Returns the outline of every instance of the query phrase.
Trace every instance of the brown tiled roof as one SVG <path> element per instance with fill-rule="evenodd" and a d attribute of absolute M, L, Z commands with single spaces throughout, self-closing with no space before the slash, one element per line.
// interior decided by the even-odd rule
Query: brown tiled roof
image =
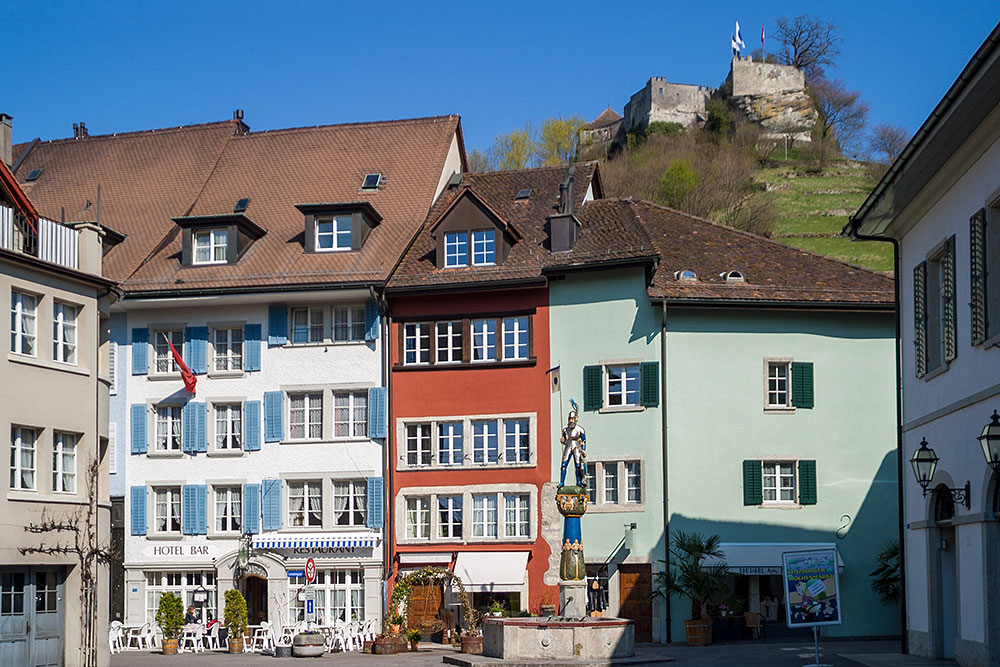
<path fill-rule="evenodd" d="M 617 113 L 617 112 L 609 107 L 592 121 L 582 126 L 587 129 L 597 129 L 611 125 L 622 120 L 622 116 Z"/>
<path fill-rule="evenodd" d="M 97 221 L 98 184 L 101 188 L 101 222 L 127 236 L 126 241 L 109 251 L 104 261 L 104 275 L 118 281 L 126 279 L 149 254 L 173 224 L 169 217 L 184 214 L 194 202 L 213 165 L 236 128 L 235 120 L 168 129 L 38 142 L 19 166 L 17 173 L 21 185 L 44 217 L 61 221 L 64 209 L 66 221 Z M 35 169 L 44 169 L 36 181 L 26 182 L 24 177 Z M 14 147 L 14 153 L 20 155 L 29 144 Z"/>
<path fill-rule="evenodd" d="M 114 265 L 123 276 L 125 292 L 209 290 L 338 283 L 367 284 L 385 281 L 397 258 L 428 213 L 453 137 L 460 132 L 458 116 L 314 127 L 233 135 L 230 122 L 203 126 L 228 128 L 210 150 L 201 150 L 202 141 L 193 130 L 142 132 L 138 145 L 95 153 L 102 184 L 102 221 L 129 236 L 122 245 L 128 260 Z M 181 267 L 181 231 L 171 218 L 232 214 L 237 199 L 250 197 L 245 216 L 266 231 L 233 265 Z M 368 201 L 382 217 L 359 252 L 306 253 L 303 246 L 304 217 L 295 204 Z M 78 171 L 92 171 L 86 146 L 96 139 L 113 144 L 127 135 L 60 141 L 61 155 L 52 155 L 51 164 L 60 166 L 60 173 L 47 180 L 48 170 L 36 183 L 69 181 L 67 162 Z M 382 172 L 384 184 L 376 191 L 360 191 L 365 173 Z M 186 167 L 191 177 L 176 184 L 174 174 L 178 166 Z M 36 147 L 18 171 L 26 174 L 34 165 Z M 155 143 L 154 137 L 171 132 L 179 135 L 171 142 Z M 75 196 L 97 200 L 78 186 Z"/>
<path fill-rule="evenodd" d="M 568 165 L 497 172 L 465 174 L 461 185 L 444 192 L 387 285 L 390 290 L 489 285 L 501 287 L 503 283 L 541 281 L 546 270 L 583 264 L 651 257 L 655 252 L 644 232 L 633 219 L 615 208 L 621 205 L 601 200 L 583 203 L 589 185 L 593 182 L 597 195 L 601 195 L 596 162 L 577 164 L 574 182 L 574 208 L 581 225 L 579 237 L 572 251 L 563 253 L 549 252 L 546 217 L 556 212 L 560 185 L 566 177 Z M 430 230 L 457 197 L 470 190 L 521 234 L 523 238 L 513 245 L 503 264 L 494 266 L 436 269 L 435 242 Z M 527 201 L 516 201 L 517 191 L 529 188 L 533 191 Z"/>
<path fill-rule="evenodd" d="M 893 306 L 893 280 L 885 275 L 795 248 L 647 202 L 633 202 L 632 205 L 660 254 L 660 262 L 649 290 L 651 298 L 677 302 L 691 301 L 774 302 L 811 302 L 819 304 L 868 305 Z M 719 275 L 733 270 L 740 271 L 746 283 L 728 283 Z M 687 282 L 676 279 L 674 273 L 687 269 L 697 273 L 697 282 Z"/>

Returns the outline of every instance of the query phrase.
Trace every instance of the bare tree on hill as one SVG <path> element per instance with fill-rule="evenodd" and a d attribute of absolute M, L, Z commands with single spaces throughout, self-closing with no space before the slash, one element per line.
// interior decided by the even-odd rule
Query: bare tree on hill
<path fill-rule="evenodd" d="M 802 14 L 792 19 L 784 17 L 778 19 L 775 38 L 781 45 L 779 52 L 779 59 L 781 63 L 795 66 L 803 71 L 808 81 L 822 77 L 824 67 L 835 66 L 835 57 L 840 54 L 838 45 L 842 40 L 837 25 Z"/>
<path fill-rule="evenodd" d="M 874 125 L 870 130 L 869 148 L 873 155 L 879 158 L 886 164 L 892 164 L 908 143 L 909 135 L 906 129 L 902 126 L 883 123 Z"/>
<path fill-rule="evenodd" d="M 847 90 L 842 80 L 829 80 L 821 78 L 810 83 L 809 90 L 819 114 L 818 128 L 820 132 L 820 163 L 824 165 L 828 152 L 837 147 L 843 148 L 854 144 L 866 125 L 869 106 L 860 98 L 860 92 Z"/>

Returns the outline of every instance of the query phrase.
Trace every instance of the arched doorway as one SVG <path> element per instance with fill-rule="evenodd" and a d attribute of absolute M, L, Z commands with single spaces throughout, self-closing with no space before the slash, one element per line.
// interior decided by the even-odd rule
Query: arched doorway
<path fill-rule="evenodd" d="M 238 583 L 239 589 L 246 600 L 248 621 L 250 625 L 257 625 L 264 621 L 268 620 L 267 578 L 256 574 L 247 574 L 240 578 Z"/>
<path fill-rule="evenodd" d="M 932 556 L 931 560 L 934 578 L 937 584 L 931 588 L 937 592 L 934 608 L 936 618 L 934 625 L 937 630 L 936 653 L 941 657 L 952 660 L 955 656 L 955 648 L 958 630 L 957 545 L 955 537 L 955 529 L 952 524 L 955 513 L 955 505 L 947 485 L 941 484 L 934 489 L 932 502 L 933 522 L 935 527 L 931 532 L 933 537 L 930 546 Z"/>

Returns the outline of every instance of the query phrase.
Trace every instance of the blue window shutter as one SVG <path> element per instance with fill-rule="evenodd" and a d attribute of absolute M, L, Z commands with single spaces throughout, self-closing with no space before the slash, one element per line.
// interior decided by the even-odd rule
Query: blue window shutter
<path fill-rule="evenodd" d="M 376 302 L 370 300 L 365 303 L 366 323 L 366 331 L 365 340 L 370 342 L 380 339 L 380 314 Z"/>
<path fill-rule="evenodd" d="M 368 404 L 368 433 L 370 438 L 387 438 L 387 412 L 386 408 L 387 396 L 387 391 L 385 387 L 374 387 L 369 389 Z"/>
<path fill-rule="evenodd" d="M 261 501 L 262 519 L 262 529 L 266 531 L 275 530 L 280 530 L 282 526 L 281 501 L 282 489 L 282 483 L 280 479 L 264 479 L 262 482 L 262 497 Z"/>
<path fill-rule="evenodd" d="M 379 477 L 372 477 L 367 479 L 367 525 L 369 528 L 380 529 L 383 525 L 383 478 Z"/>
<path fill-rule="evenodd" d="M 283 438 L 283 392 L 264 392 L 264 438 L 265 442 L 280 442 Z"/>
<path fill-rule="evenodd" d="M 182 450 L 186 453 L 193 454 L 199 451 L 197 443 L 197 417 L 196 415 L 197 403 L 193 402 L 189 402 L 182 408 Z"/>
<path fill-rule="evenodd" d="M 243 426 L 244 430 L 243 443 L 245 451 L 259 451 L 261 448 L 261 401 L 248 401 L 244 403 Z"/>
<path fill-rule="evenodd" d="M 182 534 L 195 534 L 197 519 L 197 498 L 199 487 L 198 485 L 182 485 Z"/>
<path fill-rule="evenodd" d="M 207 517 L 208 489 L 207 485 L 196 485 L 197 492 L 194 494 L 196 499 L 196 513 L 195 534 L 203 535 L 207 534 Z"/>
<path fill-rule="evenodd" d="M 207 347 L 208 331 L 207 327 L 186 327 L 185 332 L 184 360 L 193 373 L 200 374 L 207 373 Z"/>
<path fill-rule="evenodd" d="M 146 516 L 146 486 L 131 486 L 131 535 L 146 535 L 147 531 Z"/>
<path fill-rule="evenodd" d="M 147 439 L 146 435 L 147 429 L 146 404 L 132 404 L 130 409 L 131 425 L 131 454 L 145 454 L 147 451 Z"/>
<path fill-rule="evenodd" d="M 133 328 L 131 337 L 132 375 L 145 375 L 148 371 L 148 354 L 149 332 L 147 328 Z"/>
<path fill-rule="evenodd" d="M 243 528 L 244 532 L 257 535 L 260 531 L 260 484 L 245 484 L 243 487 Z"/>
<path fill-rule="evenodd" d="M 207 423 L 208 405 L 204 402 L 200 402 L 194 410 L 197 419 L 196 432 L 196 451 L 201 452 L 207 452 L 208 441 L 207 430 Z"/>
<path fill-rule="evenodd" d="M 244 370 L 249 371 L 260 371 L 261 359 L 261 324 L 247 324 L 244 328 Z"/>
<path fill-rule="evenodd" d="M 268 332 L 268 345 L 273 347 L 287 344 L 287 306 L 283 305 L 273 305 L 269 307 Z"/>

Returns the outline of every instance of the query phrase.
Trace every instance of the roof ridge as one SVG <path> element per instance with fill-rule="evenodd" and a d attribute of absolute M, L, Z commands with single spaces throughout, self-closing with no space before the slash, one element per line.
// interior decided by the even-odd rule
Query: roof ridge
<path fill-rule="evenodd" d="M 646 200 L 633 200 L 638 204 L 645 204 L 673 213 L 683 216 L 702 223 L 721 228 L 751 238 L 784 248 L 794 250 L 810 256 L 871 274 L 880 276 L 884 278 L 889 278 L 884 273 L 839 259 L 779 242 L 772 239 L 703 218 Z"/>
<path fill-rule="evenodd" d="M 384 120 L 321 124 L 309 126 L 302 126 L 252 131 L 243 136 L 250 137 L 264 135 L 271 135 L 279 133 L 300 132 L 333 128 L 388 125 L 407 124 L 429 124 L 442 121 L 460 120 L 460 114 L 443 115 Z"/>
<path fill-rule="evenodd" d="M 486 171 L 467 172 L 467 175 L 482 175 L 505 174 L 512 174 L 528 172 L 538 172 L 552 170 L 565 170 L 571 165 L 582 165 L 589 166 L 596 163 L 596 161 L 586 161 L 584 162 L 568 162 L 557 165 L 552 165 L 529 167 L 524 167 L 516 169 L 501 169 Z"/>
<path fill-rule="evenodd" d="M 75 142 L 91 140 L 107 140 L 136 135 L 149 134 L 161 134 L 207 128 L 214 126 L 230 125 L 234 123 L 234 120 L 230 119 L 229 120 L 217 121 L 161 128 L 155 128 L 125 132 L 121 132 L 105 134 L 89 135 L 79 138 L 70 137 L 57 139 L 39 140 L 43 144 L 58 144 L 70 142 Z M 18 144 L 14 144 L 14 147 L 32 143 L 29 141 Z"/>

